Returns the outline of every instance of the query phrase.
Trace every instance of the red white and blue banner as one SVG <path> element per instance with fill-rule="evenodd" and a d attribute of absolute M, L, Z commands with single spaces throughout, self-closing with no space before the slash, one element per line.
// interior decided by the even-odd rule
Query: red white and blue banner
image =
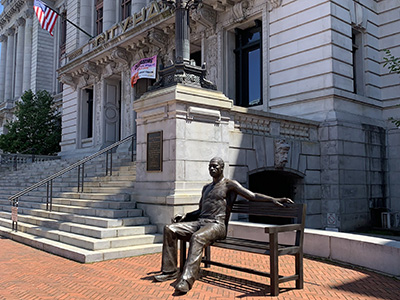
<path fill-rule="evenodd" d="M 157 55 L 154 56 L 149 58 L 144 58 L 142 59 L 131 68 L 131 86 L 134 87 L 134 85 L 137 81 L 138 79 L 145 78 L 155 79 L 156 77 L 157 59 Z"/>
<path fill-rule="evenodd" d="M 34 10 L 41 26 L 42 28 L 46 30 L 53 36 L 53 30 L 58 16 L 57 13 L 45 5 L 42 1 L 38 0 L 34 0 Z"/>

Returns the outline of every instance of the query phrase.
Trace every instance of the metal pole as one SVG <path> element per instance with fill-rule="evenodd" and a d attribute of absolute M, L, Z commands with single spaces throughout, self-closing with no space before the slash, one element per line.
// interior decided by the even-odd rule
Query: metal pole
<path fill-rule="evenodd" d="M 113 158 L 112 150 L 110 150 L 110 176 L 112 176 L 112 165 L 113 161 L 112 156 Z"/>
<path fill-rule="evenodd" d="M 107 151 L 106 154 L 106 174 L 105 174 L 107 177 L 108 173 L 108 159 L 109 151 Z"/>
<path fill-rule="evenodd" d="M 80 171 L 81 167 L 79 164 L 78 169 L 78 183 L 77 192 L 80 192 Z"/>
<path fill-rule="evenodd" d="M 52 211 L 52 194 L 53 190 L 52 192 L 53 186 L 53 180 L 51 180 L 50 183 L 50 211 Z"/>
<path fill-rule="evenodd" d="M 190 60 L 190 44 L 189 11 L 185 8 L 185 4 L 181 0 L 177 0 L 175 6 L 176 4 L 175 17 L 175 36 L 176 54 L 175 61 L 180 61 L 181 60 L 188 63 Z"/>

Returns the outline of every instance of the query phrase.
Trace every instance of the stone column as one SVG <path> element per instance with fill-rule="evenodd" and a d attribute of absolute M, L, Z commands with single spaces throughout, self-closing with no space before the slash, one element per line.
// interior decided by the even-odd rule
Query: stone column
<path fill-rule="evenodd" d="M 1 49 L 0 71 L 0 103 L 4 101 L 6 99 L 4 98 L 5 92 L 5 74 L 6 70 L 7 52 L 7 36 L 3 35 L 0 35 Z"/>
<path fill-rule="evenodd" d="M 90 17 L 92 13 L 92 8 L 94 7 L 92 3 L 92 1 L 81 1 L 80 4 L 80 27 L 84 30 L 90 33 L 91 31 L 91 22 L 92 18 Z M 87 43 L 88 39 L 89 39 L 88 35 L 87 35 L 81 31 L 79 31 L 79 45 L 81 46 Z M 112 1 L 103 1 L 106 2 L 114 2 Z"/>
<path fill-rule="evenodd" d="M 32 52 L 32 29 L 33 17 L 32 19 L 33 14 L 31 10 L 27 10 L 25 14 L 25 33 L 24 56 L 23 79 L 23 92 L 29 90 L 31 87 L 31 74 Z"/>
<path fill-rule="evenodd" d="M 103 31 L 105 31 L 111 28 L 116 22 L 116 5 L 115 1 L 103 1 Z"/>
<path fill-rule="evenodd" d="M 8 100 L 12 99 L 13 95 L 12 93 L 13 81 L 14 69 L 13 71 L 14 55 L 14 38 L 15 30 L 11 28 L 7 29 L 6 34 L 8 35 L 7 50 L 6 70 L 5 75 L 5 91 L 4 100 Z"/>
<path fill-rule="evenodd" d="M 18 26 L 17 41 L 16 61 L 15 74 L 15 79 L 14 96 L 19 98 L 22 94 L 23 78 L 24 56 L 24 50 L 25 28 L 25 19 L 21 18 L 20 17 L 17 21 Z"/>

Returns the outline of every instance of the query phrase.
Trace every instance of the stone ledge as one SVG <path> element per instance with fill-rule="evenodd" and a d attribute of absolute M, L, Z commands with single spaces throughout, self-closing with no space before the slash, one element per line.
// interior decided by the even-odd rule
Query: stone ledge
<path fill-rule="evenodd" d="M 353 234 L 312 229 L 305 229 L 304 242 L 304 253 L 315 256 L 360 266 L 384 273 L 393 276 L 400 277 L 400 242 L 387 239 Z M 264 233 L 263 225 L 259 224 L 235 221 L 229 222 L 228 235 L 235 237 L 243 237 L 249 239 L 268 241 L 268 235 Z M 283 233 L 279 235 L 279 243 L 294 243 L 294 233 Z"/>

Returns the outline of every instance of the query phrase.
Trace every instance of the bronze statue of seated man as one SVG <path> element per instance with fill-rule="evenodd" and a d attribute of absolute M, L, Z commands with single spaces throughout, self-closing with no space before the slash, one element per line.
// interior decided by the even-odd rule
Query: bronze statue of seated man
<path fill-rule="evenodd" d="M 284 207 L 284 203 L 294 203 L 288 198 L 276 198 L 253 192 L 245 188 L 237 181 L 224 178 L 223 172 L 224 168 L 224 161 L 220 158 L 216 157 L 211 159 L 209 166 L 209 172 L 213 179 L 211 183 L 204 186 L 198 210 L 182 215 L 174 216 L 173 223 L 164 227 L 164 231 L 161 274 L 154 276 L 155 281 L 163 281 L 177 279 L 179 275 L 177 264 L 177 243 L 178 237 L 189 242 L 188 256 L 178 283 L 175 287 L 176 292 L 181 293 L 187 293 L 192 287 L 198 276 L 202 257 L 203 249 L 217 240 L 225 238 L 227 233 L 227 226 L 232 208 L 234 202 L 239 195 L 251 201 L 268 201 Z"/>

